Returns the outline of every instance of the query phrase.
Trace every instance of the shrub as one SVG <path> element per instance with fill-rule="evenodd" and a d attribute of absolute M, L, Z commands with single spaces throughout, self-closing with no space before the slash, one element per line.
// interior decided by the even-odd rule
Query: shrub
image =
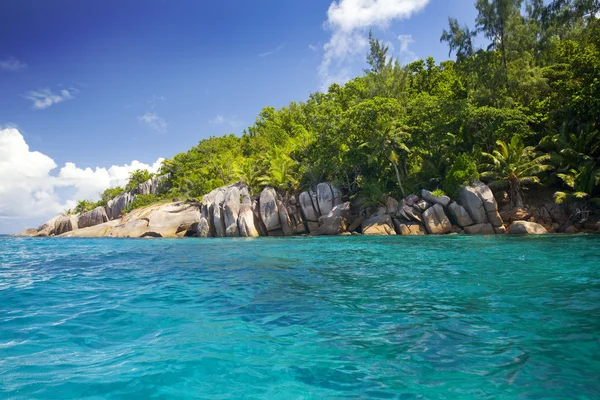
<path fill-rule="evenodd" d="M 143 194 L 141 195 L 137 195 L 134 201 L 122 212 L 127 213 L 135 209 L 151 205 L 158 202 L 159 198 L 155 195 L 149 194 Z"/>
<path fill-rule="evenodd" d="M 445 191 L 452 197 L 456 197 L 459 186 L 469 184 L 479 179 L 479 175 L 475 161 L 470 155 L 463 153 L 456 157 L 447 173 L 446 174 L 443 186 Z"/>

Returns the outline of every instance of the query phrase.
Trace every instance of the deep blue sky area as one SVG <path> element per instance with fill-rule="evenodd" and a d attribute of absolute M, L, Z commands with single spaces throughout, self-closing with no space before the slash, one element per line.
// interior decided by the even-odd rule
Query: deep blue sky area
<path fill-rule="evenodd" d="M 390 44 L 392 54 L 404 63 L 429 56 L 441 61 L 448 58 L 447 46 L 438 41 L 450 15 L 473 27 L 476 14 L 473 0 L 306 0 L 216 1 L 2 0 L 0 6 L 0 128 L 16 128 L 29 146 L 29 152 L 38 151 L 52 159 L 57 166 L 48 173 L 56 177 L 66 162 L 75 163 L 79 169 L 128 165 L 135 159 L 150 165 L 160 157 L 168 158 L 188 149 L 203 138 L 232 132 L 239 134 L 254 121 L 259 111 L 266 106 L 282 107 L 291 101 L 303 101 L 311 93 L 322 89 L 344 70 L 355 76 L 364 69 L 366 50 L 352 41 L 372 30 L 377 37 Z M 350 49 L 336 53 L 324 77 L 319 67 L 329 55 L 325 47 L 337 34 L 350 37 Z M 327 13 L 331 6 L 344 11 L 338 20 Z M 355 13 L 357 5 L 367 9 Z"/>

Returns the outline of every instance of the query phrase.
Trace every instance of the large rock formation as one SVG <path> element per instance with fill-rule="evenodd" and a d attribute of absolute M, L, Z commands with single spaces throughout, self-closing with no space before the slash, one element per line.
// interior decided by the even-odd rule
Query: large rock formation
<path fill-rule="evenodd" d="M 200 222 L 200 214 L 197 206 L 180 202 L 174 203 L 163 204 L 149 210 L 150 212 L 146 217 L 149 221 L 147 234 L 151 233 L 165 237 L 172 237 L 183 236 L 192 228 L 194 224 Z"/>
<path fill-rule="evenodd" d="M 414 222 L 405 222 L 394 219 L 394 225 L 398 234 L 406 236 L 418 236 L 427 235 L 427 231 L 421 224 Z"/>
<path fill-rule="evenodd" d="M 516 221 L 511 224 L 508 230 L 508 234 L 522 235 L 527 234 L 537 235 L 542 234 L 548 234 L 547 230 L 541 225 L 533 222 L 521 221 Z"/>
<path fill-rule="evenodd" d="M 67 216 L 62 216 L 58 217 L 55 221 L 55 230 L 54 235 L 58 235 L 78 229 L 78 215 L 69 215 Z"/>
<path fill-rule="evenodd" d="M 101 237 L 110 236 L 110 234 L 114 228 L 123 224 L 120 220 L 113 220 L 101 224 L 81 229 L 74 230 L 61 235 L 61 237 Z M 121 237 L 127 237 L 126 235 Z"/>
<path fill-rule="evenodd" d="M 306 221 L 311 222 L 318 222 L 319 214 L 313 202 L 312 196 L 307 192 L 302 192 L 299 196 L 299 201 L 301 210 L 304 217 Z"/>
<path fill-rule="evenodd" d="M 449 216 L 452 222 L 459 226 L 463 228 L 468 226 L 473 225 L 473 221 L 467 212 L 464 207 L 455 202 L 451 202 L 447 208 Z"/>
<path fill-rule="evenodd" d="M 39 227 L 38 227 L 36 231 L 32 236 L 42 237 L 51 236 L 55 234 L 56 220 L 60 218 L 60 216 L 57 216 L 52 218 L 48 221 L 43 224 Z"/>
<path fill-rule="evenodd" d="M 278 209 L 280 223 L 282 232 L 284 236 L 292 236 L 295 232 L 295 227 L 293 227 L 291 220 L 286 207 L 281 200 L 277 200 L 276 204 Z"/>
<path fill-rule="evenodd" d="M 128 191 L 117 196 L 113 199 L 108 201 L 106 208 L 107 215 L 110 221 L 119 218 L 122 214 L 125 209 L 134 201 L 136 196 Z"/>
<path fill-rule="evenodd" d="M 365 235 L 395 235 L 396 233 L 394 229 L 393 224 L 392 218 L 388 215 L 377 215 L 362 221 L 362 233 Z"/>
<path fill-rule="evenodd" d="M 433 204 L 439 204 L 443 206 L 443 207 L 447 207 L 450 204 L 451 200 L 448 196 L 444 195 L 440 196 L 436 196 L 434 195 L 429 191 L 425 189 L 423 189 L 421 193 L 421 197 L 426 201 Z"/>
<path fill-rule="evenodd" d="M 235 237 L 240 235 L 238 225 L 238 221 L 239 213 L 241 205 L 240 198 L 241 195 L 239 190 L 237 187 L 233 186 L 226 191 L 225 194 L 223 206 L 225 232 L 225 236 L 230 237 Z"/>
<path fill-rule="evenodd" d="M 260 205 L 259 203 L 256 199 L 252 204 L 252 208 L 254 216 L 254 225 L 260 236 L 268 236 L 268 232 L 264 223 L 261 217 L 260 210 Z"/>
<path fill-rule="evenodd" d="M 293 234 L 301 234 L 306 233 L 306 229 L 298 203 L 297 198 L 293 196 L 289 196 L 284 199 L 283 203 L 285 204 L 288 215 L 289 216 Z"/>
<path fill-rule="evenodd" d="M 318 234 L 323 235 L 337 235 L 346 231 L 351 214 L 351 206 L 349 201 L 334 207 L 327 215 L 320 218 L 319 223 Z"/>
<path fill-rule="evenodd" d="M 436 204 L 426 210 L 423 214 L 423 219 L 424 225 L 426 229 L 429 234 L 444 234 L 452 232 L 452 225 L 450 221 L 446 215 L 443 208 L 440 204 Z"/>
<path fill-rule="evenodd" d="M 288 236 L 305 233 L 307 229 L 314 235 L 336 235 L 360 232 L 366 235 L 410 235 L 443 234 L 454 232 L 470 234 L 499 234 L 506 233 L 496 202 L 489 188 L 481 182 L 459 189 L 459 202 L 454 202 L 445 196 L 436 196 L 423 189 L 421 196 L 410 195 L 399 202 L 388 196 L 379 208 L 369 207 L 354 198 L 352 202 L 341 203 L 341 192 L 326 182 L 317 185 L 316 190 L 303 192 L 297 197 L 278 194 L 273 188 L 267 187 L 256 197 L 252 197 L 248 186 L 241 182 L 216 189 L 205 195 L 200 204 L 177 202 L 153 205 L 134 210 L 118 218 L 135 197 L 132 193 L 124 193 L 111 200 L 106 208 L 99 207 L 78 217 L 56 217 L 39 227 L 21 234 L 35 236 L 50 236 L 54 235 L 91 237 L 98 236 L 129 237 L 179 237 L 183 236 L 208 237 L 241 236 L 246 237 L 269 236 Z M 540 233 L 559 231 L 570 232 L 576 230 L 563 209 L 550 204 L 502 214 L 509 221 L 514 221 L 509 230 L 511 234 Z M 151 193 L 161 183 L 151 180 L 142 189 Z M 582 226 L 577 229 L 595 230 L 596 225 Z M 529 221 L 516 221 L 525 218 Z"/>
<path fill-rule="evenodd" d="M 79 228 L 85 228 L 101 224 L 107 222 L 109 219 L 106 212 L 104 207 L 99 206 L 92 210 L 82 214 L 79 216 L 78 225 Z"/>
<path fill-rule="evenodd" d="M 251 200 L 248 191 L 248 186 L 240 182 L 234 184 L 221 187 L 214 190 L 203 196 L 200 208 L 201 216 L 206 222 L 201 220 L 199 224 L 199 235 L 204 235 L 208 224 L 208 231 L 207 236 L 214 237 L 239 236 L 239 231 L 238 222 L 240 206 L 243 200 L 248 206 Z"/>
<path fill-rule="evenodd" d="M 496 232 L 494 228 L 491 224 L 487 223 L 485 224 L 477 224 L 465 227 L 464 226 L 464 231 L 466 234 L 473 235 L 491 235 L 496 234 Z"/>
<path fill-rule="evenodd" d="M 254 214 L 251 205 L 242 204 L 239 211 L 238 225 L 240 236 L 245 237 L 256 237 L 260 236 L 258 230 L 256 229 L 255 222 Z"/>
<path fill-rule="evenodd" d="M 503 222 L 499 214 L 497 204 L 492 192 L 487 185 L 481 182 L 476 182 L 471 185 L 459 188 L 458 195 L 458 203 L 463 206 L 475 224 L 485 224 L 489 222 L 493 227 L 499 227 L 503 225 Z"/>
<path fill-rule="evenodd" d="M 281 229 L 281 224 L 279 210 L 277 204 L 277 193 L 272 187 L 266 187 L 261 193 L 259 202 L 260 206 L 260 212 L 261 218 L 269 234 L 273 236 L 280 236 L 280 232 L 275 232 Z"/>
<path fill-rule="evenodd" d="M 137 192 L 138 194 L 147 195 L 157 195 L 161 186 L 164 184 L 169 175 L 167 173 L 166 175 L 158 176 L 151 179 L 139 185 L 138 184 Z"/>
<path fill-rule="evenodd" d="M 331 187 L 328 183 L 318 183 L 316 190 L 318 207 L 321 215 L 325 215 L 329 213 L 334 206 L 333 201 L 333 193 Z"/>

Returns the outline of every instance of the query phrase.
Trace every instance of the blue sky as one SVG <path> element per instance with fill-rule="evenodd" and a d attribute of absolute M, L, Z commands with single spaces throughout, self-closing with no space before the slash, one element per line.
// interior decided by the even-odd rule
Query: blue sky
<path fill-rule="evenodd" d="M 134 159 L 150 166 L 160 157 L 170 157 L 193 146 L 202 138 L 232 132 L 240 135 L 264 106 L 280 107 L 292 101 L 302 100 L 328 83 L 357 75 L 365 66 L 364 38 L 370 28 L 378 38 L 390 43 L 394 55 L 404 62 L 429 56 L 442 60 L 448 58 L 447 46 L 438 41 L 450 15 L 472 26 L 476 13 L 472 0 L 372 0 L 232 1 L 102 1 L 56 0 L 49 2 L 30 0 L 3 0 L 0 5 L 3 22 L 0 26 L 0 127 L 6 140 L 0 141 L 5 153 L 22 160 L 37 152 L 51 159 L 56 166 L 46 163 L 28 189 L 21 187 L 30 174 L 17 169 L 17 162 L 0 161 L 4 174 L 28 176 L 18 180 L 19 188 L 0 187 L 0 233 L 19 229 L 36 217 L 40 223 L 60 206 L 71 205 L 77 195 L 92 197 L 109 181 L 87 186 L 77 179 L 95 179 L 98 168 L 109 170 L 111 166 L 130 166 Z M 109 185 L 121 183 L 122 174 L 110 173 Z M 35 211 L 23 206 L 27 189 Z M 46 195 L 52 200 L 52 207 L 38 207 Z M 20 199 L 18 208 L 9 198 Z"/>

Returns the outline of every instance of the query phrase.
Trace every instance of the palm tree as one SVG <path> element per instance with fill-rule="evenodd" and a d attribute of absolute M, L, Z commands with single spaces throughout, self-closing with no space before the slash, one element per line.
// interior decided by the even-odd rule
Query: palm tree
<path fill-rule="evenodd" d="M 154 176 L 147 170 L 138 169 L 129 173 L 129 180 L 126 187 L 127 190 L 132 190 L 137 189 L 139 185 L 146 182 Z"/>
<path fill-rule="evenodd" d="M 68 216 L 72 215 L 73 213 L 74 212 L 70 209 L 66 209 L 63 211 L 63 215 Z"/>
<path fill-rule="evenodd" d="M 569 188 L 565 191 L 558 191 L 553 195 L 557 204 L 561 204 L 565 202 L 576 200 L 590 201 L 600 207 L 600 199 L 591 197 L 595 189 L 600 183 L 600 168 L 591 163 L 588 163 L 572 169 L 564 173 L 557 174 L 557 177 Z"/>
<path fill-rule="evenodd" d="M 78 214 L 84 213 L 90 210 L 92 207 L 94 203 L 88 200 L 81 200 L 79 201 L 78 201 L 77 205 L 74 210 L 75 213 Z"/>
<path fill-rule="evenodd" d="M 546 136 L 541 141 L 539 147 L 548 152 L 551 156 L 551 162 L 556 168 L 556 173 L 567 172 L 584 164 L 595 162 L 594 157 L 600 156 L 600 131 L 592 129 L 588 126 L 581 129 L 577 132 L 567 132 L 566 126 L 563 126 L 558 134 Z"/>
<path fill-rule="evenodd" d="M 269 167 L 265 175 L 257 179 L 263 185 L 270 186 L 285 191 L 292 191 L 297 189 L 299 184 L 296 170 L 297 164 L 291 157 L 280 151 L 274 151 L 269 161 Z"/>
<path fill-rule="evenodd" d="M 394 169 L 398 185 L 401 191 L 403 197 L 405 197 L 405 193 L 402 182 L 401 174 L 398 165 L 400 162 L 400 155 L 409 153 L 411 151 L 405 143 L 405 142 L 410 136 L 405 127 L 399 127 L 395 124 L 392 123 L 385 127 L 381 131 L 381 136 L 377 137 L 370 141 L 362 143 L 359 147 L 359 149 L 366 148 L 371 149 L 371 154 L 367 157 L 373 157 L 377 154 L 383 154 L 386 159 L 390 162 Z"/>
<path fill-rule="evenodd" d="M 521 190 L 521 186 L 533 183 L 539 183 L 538 174 L 548 169 L 550 165 L 544 164 L 551 157 L 547 154 L 537 155 L 531 146 L 525 147 L 520 137 L 514 135 L 508 144 L 500 140 L 497 141 L 498 149 L 490 153 L 482 153 L 483 157 L 489 160 L 489 163 L 483 164 L 482 168 L 485 172 L 481 173 L 481 178 L 488 181 L 491 188 L 508 188 L 512 206 L 517 207 L 523 207 L 523 203 Z"/>

